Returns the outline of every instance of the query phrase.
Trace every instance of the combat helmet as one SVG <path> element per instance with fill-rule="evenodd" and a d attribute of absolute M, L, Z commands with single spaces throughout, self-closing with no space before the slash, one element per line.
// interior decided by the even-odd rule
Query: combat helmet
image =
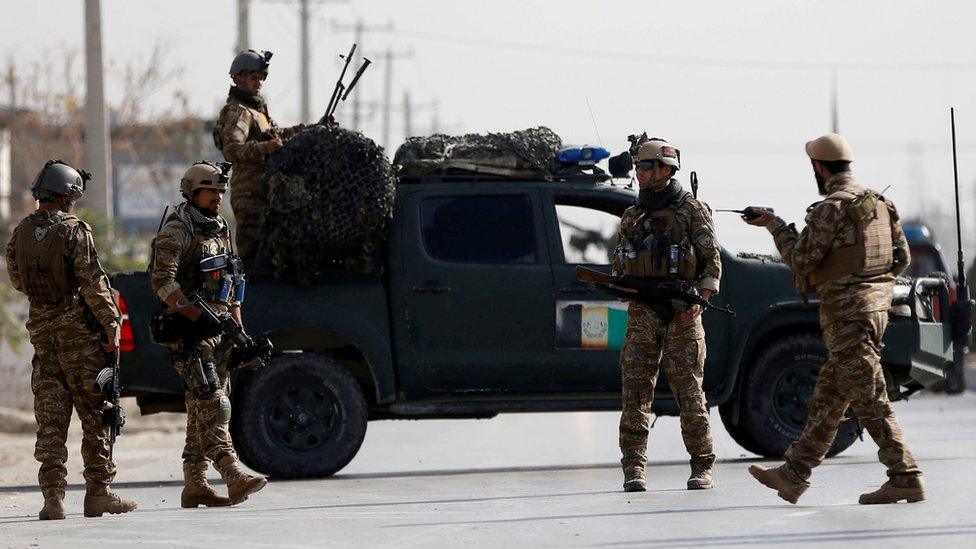
<path fill-rule="evenodd" d="M 825 161 L 839 161 L 854 162 L 853 150 L 847 142 L 841 135 L 834 133 L 829 133 L 806 143 L 805 148 L 806 153 L 812 160 Z"/>
<path fill-rule="evenodd" d="M 188 200 L 192 197 L 193 192 L 198 189 L 214 189 L 224 191 L 228 190 L 229 174 L 232 163 L 226 162 L 213 163 L 206 161 L 197 161 L 184 174 L 180 183 L 180 189 L 182 196 Z"/>
<path fill-rule="evenodd" d="M 230 67 L 229 74 L 233 76 L 245 71 L 252 72 L 258 72 L 267 74 L 271 58 L 273 53 L 269 51 L 257 51 L 249 49 L 249 50 L 239 52 L 234 58 Z"/>
<path fill-rule="evenodd" d="M 676 170 L 680 170 L 680 152 L 665 140 L 658 138 L 653 138 L 640 145 L 634 160 L 634 164 L 649 160 L 656 160 L 668 165 L 673 166 Z"/>
<path fill-rule="evenodd" d="M 53 200 L 59 196 L 65 196 L 72 200 L 76 200 L 82 196 L 86 189 L 87 182 L 92 178 L 91 174 L 84 170 L 76 170 L 60 159 L 53 159 L 47 161 L 36 177 L 31 187 L 31 193 L 34 198 L 42 201 Z"/>

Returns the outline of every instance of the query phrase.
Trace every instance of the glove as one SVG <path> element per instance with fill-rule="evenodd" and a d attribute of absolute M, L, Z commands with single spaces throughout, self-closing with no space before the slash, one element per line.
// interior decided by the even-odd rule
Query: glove
<path fill-rule="evenodd" d="M 193 324 L 193 331 L 194 339 L 201 341 L 219 336 L 222 332 L 222 324 L 219 318 L 214 318 L 203 312 Z"/>

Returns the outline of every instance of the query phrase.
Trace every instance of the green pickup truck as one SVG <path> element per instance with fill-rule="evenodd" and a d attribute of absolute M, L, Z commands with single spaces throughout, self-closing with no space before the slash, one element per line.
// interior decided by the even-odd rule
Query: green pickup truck
<path fill-rule="evenodd" d="M 263 370 L 234 372 L 232 433 L 242 461 L 257 471 L 284 479 L 333 475 L 353 459 L 364 439 L 368 421 L 401 418 L 489 418 L 500 413 L 617 410 L 620 406 L 619 354 L 626 322 L 626 304 L 576 279 L 578 264 L 609 271 L 606 242 L 623 211 L 635 201 L 635 192 L 590 175 L 512 179 L 473 175 L 403 178 L 398 186 L 394 217 L 383 252 L 383 276 L 327 275 L 304 285 L 270 277 L 249 279 L 244 316 L 249 333 L 270 337 L 277 353 Z M 704 314 L 708 348 L 704 387 L 710 406 L 717 406 L 726 429 L 746 449 L 762 456 L 780 456 L 799 433 L 807 415 L 806 405 L 827 352 L 820 338 L 816 300 L 805 308 L 786 266 L 767 258 L 723 254 L 722 291 L 713 301 L 736 310 L 735 318 L 709 311 Z M 940 382 L 954 361 L 950 327 L 931 313 L 935 302 L 948 311 L 948 288 L 943 278 L 917 278 L 898 285 L 883 358 L 893 400 Z M 126 395 L 136 396 L 142 413 L 183 410 L 183 389 L 162 348 L 149 342 L 148 317 L 160 307 L 145 273 L 117 273 L 112 278 L 124 301 L 122 372 Z M 677 405 L 662 376 L 653 408 L 657 415 L 677 415 Z M 831 452 L 835 454 L 848 447 L 859 434 L 855 420 L 844 423 Z M 598 229 L 579 231 L 581 223 Z"/>

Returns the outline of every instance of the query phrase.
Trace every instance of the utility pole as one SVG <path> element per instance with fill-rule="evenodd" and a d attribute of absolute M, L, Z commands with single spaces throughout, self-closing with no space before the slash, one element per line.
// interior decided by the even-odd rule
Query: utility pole
<path fill-rule="evenodd" d="M 385 62 L 384 71 L 384 87 L 382 125 L 382 141 L 384 147 L 390 148 L 390 118 L 392 103 L 392 79 L 393 63 L 395 59 L 406 59 L 412 57 L 414 51 L 410 51 L 399 53 L 395 53 L 389 47 L 381 58 Z"/>
<path fill-rule="evenodd" d="M 86 208 L 104 216 L 110 221 L 114 220 L 114 212 L 112 196 L 112 171 L 108 122 L 104 99 L 104 77 L 102 53 L 100 0 L 85 0 L 86 97 L 84 115 L 85 122 L 84 133 L 85 168 L 93 173 L 93 183 L 84 204 Z"/>
<path fill-rule="evenodd" d="M 364 36 L 366 33 L 377 32 L 393 32 L 393 25 L 392 21 L 380 26 L 369 26 L 364 24 L 361 19 L 354 25 L 345 25 L 333 22 L 333 29 L 340 32 L 353 32 L 354 36 L 353 42 L 357 44 L 355 64 L 357 71 L 362 64 L 362 59 L 365 55 Z M 360 130 L 360 93 L 358 91 L 352 95 L 352 119 L 351 130 Z"/>
<path fill-rule="evenodd" d="M 403 100 L 404 128 L 404 140 L 405 140 L 413 136 L 412 127 L 412 110 L 409 91 L 410 90 L 404 89 Z"/>
<path fill-rule="evenodd" d="M 238 36 L 235 54 L 242 51 L 249 49 L 250 40 L 249 39 L 249 14 L 250 0 L 237 0 L 238 8 L 238 17 L 237 24 Z"/>
<path fill-rule="evenodd" d="M 837 92 L 837 72 L 835 68 L 831 73 L 831 131 L 834 133 L 839 133 L 839 114 Z"/>
<path fill-rule="evenodd" d="M 9 105 L 11 109 L 17 109 L 17 95 L 16 82 L 15 69 L 12 59 L 8 66 L 6 78 L 7 84 L 9 88 Z"/>
<path fill-rule="evenodd" d="M 310 123 L 310 98 L 311 94 L 310 67 L 309 21 L 309 0 L 301 0 L 300 11 L 301 26 L 300 39 L 301 61 L 300 59 L 301 71 L 301 115 L 300 123 Z"/>

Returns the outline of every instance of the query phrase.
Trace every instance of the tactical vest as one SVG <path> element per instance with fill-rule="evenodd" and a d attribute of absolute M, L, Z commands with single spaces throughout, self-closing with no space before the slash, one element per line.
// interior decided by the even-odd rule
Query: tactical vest
<path fill-rule="evenodd" d="M 23 220 L 17 230 L 15 249 L 16 264 L 26 293 L 31 304 L 42 305 L 52 305 L 60 303 L 68 296 L 75 294 L 80 287 L 74 274 L 71 258 L 67 256 L 67 243 L 78 226 L 82 222 L 72 215 L 53 213 L 52 216 L 62 216 L 61 220 L 45 227 L 38 226 L 34 221 L 33 215 Z"/>
<path fill-rule="evenodd" d="M 238 263 L 236 269 L 240 273 L 231 273 L 235 269 L 226 268 L 205 273 L 201 269 L 201 261 L 214 256 L 225 254 L 232 256 L 229 237 L 227 233 L 209 237 L 194 229 L 191 224 L 176 213 L 171 213 L 165 224 L 173 222 L 179 223 L 191 236 L 192 244 L 182 252 L 175 279 L 185 294 L 196 294 L 209 303 L 219 303 L 227 305 L 234 301 L 238 290 L 243 291 L 243 272 L 237 259 L 233 256 Z M 151 244 L 151 260 L 148 272 L 153 272 L 155 253 L 155 238 Z M 238 280 L 234 280 L 234 274 L 238 274 Z"/>
<path fill-rule="evenodd" d="M 882 274 L 890 271 L 893 263 L 892 237 L 889 210 L 881 197 L 869 190 L 856 195 L 846 191 L 840 191 L 830 194 L 827 199 L 840 200 L 845 208 L 846 221 L 854 225 L 856 240 L 850 245 L 831 249 L 814 272 L 809 273 L 809 282 L 811 286 L 834 280 L 852 274 L 867 276 Z"/>
<path fill-rule="evenodd" d="M 237 100 L 232 100 L 223 107 L 212 133 L 215 146 L 222 151 L 224 146 L 223 140 L 220 135 L 221 125 L 224 116 L 224 112 L 234 103 L 248 110 L 252 116 L 252 120 L 247 132 L 245 139 L 246 142 L 255 141 L 267 141 L 273 138 L 277 131 L 277 124 L 271 119 L 266 107 L 262 109 L 256 109 L 242 103 Z"/>
<path fill-rule="evenodd" d="M 668 208 L 654 211 L 643 211 L 635 219 L 633 226 L 625 231 L 626 240 L 624 256 L 622 260 L 624 274 L 644 278 L 694 281 L 697 277 L 698 263 L 695 250 L 691 242 L 690 228 L 679 222 L 675 214 L 687 197 L 687 193 L 674 201 Z"/>

